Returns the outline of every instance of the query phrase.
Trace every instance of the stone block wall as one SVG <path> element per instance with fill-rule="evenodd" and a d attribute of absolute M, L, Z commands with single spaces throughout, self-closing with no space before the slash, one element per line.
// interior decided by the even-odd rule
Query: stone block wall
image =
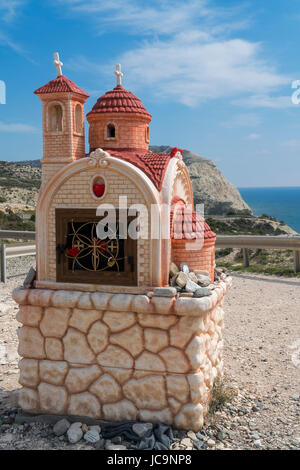
<path fill-rule="evenodd" d="M 19 397 L 19 404 L 25 412 L 78 415 L 113 421 L 129 419 L 154 422 L 158 421 L 180 428 L 199 430 L 209 406 L 210 394 L 215 378 L 222 373 L 222 338 L 223 318 L 222 299 L 230 285 L 230 278 L 221 281 L 210 297 L 198 299 L 179 297 L 149 297 L 144 295 L 73 292 L 32 289 L 16 289 L 12 297 L 21 305 L 17 317 L 22 326 L 19 331 L 20 381 L 22 387 Z"/>

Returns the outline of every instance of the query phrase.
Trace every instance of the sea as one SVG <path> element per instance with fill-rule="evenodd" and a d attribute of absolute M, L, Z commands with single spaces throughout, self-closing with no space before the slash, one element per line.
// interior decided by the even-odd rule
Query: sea
<path fill-rule="evenodd" d="M 279 221 L 283 221 L 300 234 L 300 187 L 254 187 L 250 188 L 238 188 L 242 197 L 252 209 L 255 215 L 259 215 L 266 214 L 274 217 Z"/>

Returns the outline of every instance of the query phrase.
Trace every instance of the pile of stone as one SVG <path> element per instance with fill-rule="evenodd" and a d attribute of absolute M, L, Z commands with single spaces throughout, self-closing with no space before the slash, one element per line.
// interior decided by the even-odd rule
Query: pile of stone
<path fill-rule="evenodd" d="M 89 426 L 85 423 L 77 422 L 70 423 L 67 419 L 63 418 L 56 423 L 53 428 L 53 433 L 62 440 L 65 436 L 69 443 L 75 444 L 83 439 L 86 443 L 93 444 L 96 449 L 115 450 L 127 450 L 129 442 L 123 440 L 122 436 L 117 436 L 110 439 L 104 439 L 101 433 L 101 426 L 97 425 L 93 425 Z M 131 430 L 141 439 L 153 426 L 152 423 L 139 423 L 137 422 L 132 424 Z"/>
<path fill-rule="evenodd" d="M 60 420 L 54 425 L 53 430 L 54 434 L 59 437 L 66 434 L 68 441 L 73 444 L 79 442 L 82 438 L 86 441 L 90 443 L 96 443 L 100 441 L 101 437 L 101 427 L 97 425 L 92 426 L 88 426 L 84 423 L 79 422 L 75 422 L 71 424 L 66 418 Z"/>
<path fill-rule="evenodd" d="M 194 297 L 199 298 L 212 295 L 212 291 L 216 288 L 218 281 L 225 276 L 225 268 L 215 268 L 214 282 L 212 283 L 210 279 L 209 272 L 205 270 L 198 270 L 190 271 L 188 265 L 184 262 L 181 263 L 179 269 L 176 264 L 172 262 L 170 268 L 170 286 L 174 287 L 180 296 L 187 297 Z"/>

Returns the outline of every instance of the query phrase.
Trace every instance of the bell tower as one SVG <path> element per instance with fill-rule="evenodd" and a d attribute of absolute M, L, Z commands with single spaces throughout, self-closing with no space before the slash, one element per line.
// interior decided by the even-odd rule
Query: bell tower
<path fill-rule="evenodd" d="M 59 58 L 59 53 L 54 53 L 54 63 L 57 73 L 57 78 L 51 81 L 34 92 L 42 101 L 43 139 L 42 180 L 42 184 L 45 184 L 60 168 L 73 161 L 85 156 L 84 104 L 89 95 L 61 73 L 63 64 Z"/>

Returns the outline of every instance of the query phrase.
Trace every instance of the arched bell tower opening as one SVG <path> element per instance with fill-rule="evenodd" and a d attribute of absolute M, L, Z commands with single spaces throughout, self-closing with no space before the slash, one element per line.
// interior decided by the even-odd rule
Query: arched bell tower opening
<path fill-rule="evenodd" d="M 63 108 L 61 104 L 56 104 L 54 103 L 49 106 L 48 113 L 48 130 L 51 132 L 62 132 L 63 128 Z"/>

